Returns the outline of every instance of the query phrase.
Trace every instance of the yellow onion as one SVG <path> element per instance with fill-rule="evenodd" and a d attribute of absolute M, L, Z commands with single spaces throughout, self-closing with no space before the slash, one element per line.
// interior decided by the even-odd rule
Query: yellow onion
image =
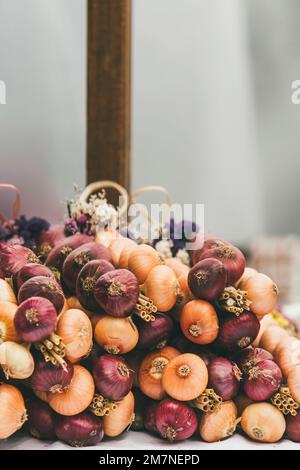
<path fill-rule="evenodd" d="M 300 403 L 300 363 L 289 371 L 287 381 L 290 392 L 292 396 L 297 403 Z"/>
<path fill-rule="evenodd" d="M 111 244 L 114 240 L 121 239 L 122 237 L 120 233 L 116 230 L 111 229 L 107 228 L 103 228 L 99 230 L 98 231 L 95 238 L 96 242 L 108 248 L 109 248 Z"/>
<path fill-rule="evenodd" d="M 296 366 L 300 364 L 300 342 L 297 338 L 291 337 L 287 337 L 282 340 L 277 347 L 274 354 L 275 360 L 282 371 L 284 377 L 288 377 L 289 372 Z"/>
<path fill-rule="evenodd" d="M 254 342 L 252 344 L 254 348 L 259 347 L 260 341 L 262 336 L 267 329 L 272 326 L 278 326 L 278 324 L 274 319 L 271 314 L 266 314 L 260 321 L 260 330 Z"/>
<path fill-rule="evenodd" d="M 6 384 L 2 384 L 4 385 L 0 385 L 0 439 L 6 439 L 12 435 L 22 427 L 24 423 L 27 419 L 27 415 L 24 400 L 22 395 L 16 387 Z"/>
<path fill-rule="evenodd" d="M 87 315 L 82 311 L 78 309 L 70 309 L 61 314 L 58 322 L 57 333 L 62 339 L 66 347 L 66 356 L 69 361 L 73 363 L 79 362 L 83 358 L 88 355 L 92 347 L 92 327 L 91 322 Z"/>
<path fill-rule="evenodd" d="M 131 317 L 121 318 L 115 318 L 108 315 L 104 315 L 98 319 L 94 333 L 96 342 L 107 352 L 111 354 L 124 354 L 129 352 L 134 349 L 137 344 L 139 336 L 137 328 L 131 319 Z"/>
<path fill-rule="evenodd" d="M 123 264 L 125 264 L 126 258 L 128 262 L 128 258 L 130 253 L 137 245 L 134 241 L 128 238 L 121 238 L 115 240 L 110 244 L 109 249 L 111 253 L 112 259 L 112 261 L 115 267 L 120 267 L 120 259 L 123 252 L 124 252 L 123 257 Z"/>
<path fill-rule="evenodd" d="M 24 379 L 28 378 L 32 375 L 34 368 L 34 361 L 32 356 L 29 350 L 24 346 L 10 341 L 6 341 L 0 345 L 0 363 L 7 379 Z"/>
<path fill-rule="evenodd" d="M 272 354 L 273 354 L 276 349 L 282 340 L 287 339 L 289 336 L 287 332 L 283 329 L 278 326 L 272 326 L 265 330 L 260 339 L 259 345 L 261 348 L 266 350 Z"/>
<path fill-rule="evenodd" d="M 14 321 L 15 314 L 17 309 L 17 305 L 13 303 L 4 301 L 0 301 L 0 343 L 7 341 L 12 341 L 16 342 L 19 341 L 19 338 L 15 328 Z"/>
<path fill-rule="evenodd" d="M 163 263 L 158 252 L 154 248 L 150 246 L 145 244 L 141 244 L 131 251 L 128 261 L 128 269 L 135 274 L 139 282 L 139 284 L 143 284 L 152 268 Z"/>
<path fill-rule="evenodd" d="M 150 272 L 147 278 L 143 287 L 147 296 L 151 299 L 160 312 L 166 312 L 172 309 L 176 305 L 177 298 L 180 293 L 180 287 L 177 279 L 175 274 L 173 270 L 167 266 L 163 265 L 160 265 L 153 268 Z"/>
<path fill-rule="evenodd" d="M 274 406 L 269 403 L 262 402 L 260 403 L 255 403 L 248 406 L 243 412 L 241 420 L 241 425 L 244 432 L 253 440 L 266 443 L 274 443 L 280 440 L 285 433 L 286 425 L 285 419 L 282 413 Z"/>
<path fill-rule="evenodd" d="M 9 283 L 3 279 L 0 279 L 0 302 L 9 302 L 15 304 L 17 304 L 17 300 L 13 290 Z"/>
<path fill-rule="evenodd" d="M 105 435 L 111 437 L 115 437 L 119 435 L 123 432 L 130 427 L 134 419 L 134 396 L 132 392 L 129 392 L 122 400 L 117 403 L 117 408 L 110 415 L 104 416 L 102 422 Z"/>
<path fill-rule="evenodd" d="M 210 443 L 220 441 L 230 437 L 235 433 L 238 422 L 239 422 L 237 410 L 236 406 L 233 401 L 226 401 L 221 404 L 220 407 L 213 412 L 205 413 L 202 416 L 199 429 L 201 438 L 205 441 Z"/>
<path fill-rule="evenodd" d="M 275 308 L 277 300 L 278 292 L 278 288 L 274 282 L 266 275 L 261 273 L 258 273 L 251 276 L 247 280 L 240 282 L 239 289 L 243 290 L 248 292 L 248 298 L 251 302 L 250 308 L 252 312 L 256 314 L 259 318 L 271 312 Z"/>

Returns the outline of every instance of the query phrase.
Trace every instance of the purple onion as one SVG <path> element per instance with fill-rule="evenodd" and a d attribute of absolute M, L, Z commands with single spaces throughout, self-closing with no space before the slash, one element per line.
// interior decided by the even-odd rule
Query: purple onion
<path fill-rule="evenodd" d="M 155 423 L 159 434 L 165 439 L 172 441 L 184 440 L 190 438 L 196 431 L 198 424 L 197 416 L 194 410 L 186 404 L 172 399 L 163 399 L 156 408 L 156 414 Z"/>
<path fill-rule="evenodd" d="M 97 302 L 105 311 L 107 313 L 115 317 L 125 317 L 130 315 L 136 304 L 139 296 L 139 285 L 136 276 L 127 269 L 116 269 L 118 270 L 111 271 L 103 275 L 98 279 L 94 291 L 94 295 Z"/>
<path fill-rule="evenodd" d="M 220 397 L 225 401 L 231 400 L 233 398 L 237 395 L 239 391 L 242 374 L 240 370 L 237 365 L 233 362 L 225 358 L 221 357 L 217 357 L 211 361 L 208 367 L 209 379 L 209 384 Z"/>
<path fill-rule="evenodd" d="M 55 413 L 49 406 L 49 405 L 35 398 L 31 398 L 27 403 L 26 406 L 28 414 L 28 418 L 27 427 L 31 435 L 37 439 L 52 440 L 56 440 L 55 425 Z"/>
<path fill-rule="evenodd" d="M 209 258 L 214 258 L 220 261 L 223 265 L 225 269 L 227 277 L 227 285 L 233 285 L 240 279 L 244 272 L 245 268 L 245 258 L 242 252 L 236 247 L 231 245 L 226 245 L 224 244 L 217 247 L 206 250 L 204 250 L 201 257 L 199 261 Z"/>
<path fill-rule="evenodd" d="M 213 258 L 207 258 L 198 262 L 190 271 L 188 277 L 188 284 L 191 291 L 196 298 L 212 301 L 218 298 L 219 296 L 224 290 L 226 286 L 227 277 L 225 269 L 221 261 Z"/>
<path fill-rule="evenodd" d="M 91 242 L 91 237 L 81 233 L 77 233 L 74 235 L 66 238 L 54 246 L 54 247 L 50 252 L 47 257 L 46 264 L 50 269 L 61 273 L 62 268 L 65 260 L 70 253 L 78 247 L 84 244 Z"/>
<path fill-rule="evenodd" d="M 173 327 L 173 322 L 170 316 L 160 313 L 155 314 L 155 320 L 151 322 L 146 322 L 138 317 L 135 319 L 135 323 L 138 329 L 139 335 L 139 340 L 137 346 L 140 349 L 150 350 L 156 348 L 161 348 L 165 346 L 172 333 Z"/>
<path fill-rule="evenodd" d="M 115 269 L 113 265 L 108 261 L 101 259 L 99 260 L 93 260 L 87 263 L 81 270 L 77 278 L 76 287 L 76 294 L 80 302 L 83 307 L 90 311 L 95 311 L 99 310 L 99 306 L 96 301 L 94 297 L 94 290 L 97 280 L 104 274 Z"/>
<path fill-rule="evenodd" d="M 245 312 L 238 316 L 228 313 L 223 312 L 220 317 L 219 334 L 217 339 L 215 345 L 226 351 L 237 351 L 246 348 L 251 345 L 258 335 L 260 328 L 260 323 L 257 317 L 251 312 Z"/>
<path fill-rule="evenodd" d="M 158 406 L 160 402 L 153 400 L 149 400 L 145 407 L 143 417 L 144 426 L 147 431 L 153 433 L 158 433 L 158 431 L 156 425 L 156 411 Z"/>
<path fill-rule="evenodd" d="M 104 246 L 98 243 L 94 242 L 90 242 L 80 246 L 71 252 L 67 257 L 63 265 L 62 272 L 62 277 L 65 284 L 70 291 L 70 292 L 75 293 L 76 291 L 76 284 L 77 278 L 80 272 L 85 265 L 90 261 L 97 259 L 107 260 L 105 261 L 111 262 L 111 255 L 108 249 Z"/>
<path fill-rule="evenodd" d="M 34 277 L 40 276 L 44 277 L 48 277 L 56 281 L 56 278 L 54 273 L 46 266 L 41 264 L 34 263 L 31 263 L 24 265 L 17 274 L 16 277 L 16 286 L 18 291 L 24 283 L 28 280 Z"/>
<path fill-rule="evenodd" d="M 35 362 L 35 368 L 33 373 L 30 379 L 30 384 L 33 389 L 39 392 L 50 393 L 60 393 L 64 391 L 70 385 L 73 375 L 73 368 L 72 364 L 68 363 L 65 371 L 60 365 L 54 365 L 51 363 L 47 363 L 43 360 L 39 360 Z"/>
<path fill-rule="evenodd" d="M 58 415 L 56 421 L 55 431 L 58 438 L 59 439 L 74 447 L 83 447 L 96 445 L 101 442 L 104 436 L 104 433 L 102 428 L 101 419 L 90 413 L 86 411 L 74 416 L 64 416 Z"/>
<path fill-rule="evenodd" d="M 241 369 L 243 373 L 247 374 L 249 370 L 256 366 L 262 361 L 269 360 L 274 361 L 273 355 L 269 352 L 261 348 L 255 348 L 251 347 L 243 350 L 238 355 L 235 359 L 237 363 Z"/>
<path fill-rule="evenodd" d="M 53 225 L 48 230 L 43 232 L 38 241 L 36 251 L 39 256 L 45 259 L 53 248 L 57 244 L 65 239 L 64 225 Z"/>
<path fill-rule="evenodd" d="M 296 416 L 288 416 L 286 419 L 286 434 L 287 436 L 291 441 L 299 443 L 300 441 L 300 411 L 298 411 Z"/>
<path fill-rule="evenodd" d="M 50 301 L 45 298 L 39 297 L 31 297 L 20 304 L 15 314 L 14 321 L 15 328 L 18 335 L 22 340 L 22 341 L 30 343 L 44 340 L 50 336 L 55 330 L 57 322 L 57 314 L 54 306 Z"/>
<path fill-rule="evenodd" d="M 132 388 L 133 382 L 133 373 L 128 367 L 123 359 L 112 355 L 102 355 L 97 360 L 93 368 L 93 375 L 98 392 L 106 398 L 113 400 L 120 400 L 126 396 Z"/>
<path fill-rule="evenodd" d="M 277 391 L 280 387 L 283 379 L 282 373 L 280 369 L 274 361 L 268 360 L 263 360 L 258 363 L 255 367 L 249 369 L 246 375 L 244 374 L 243 386 L 243 390 L 245 394 L 249 398 L 254 401 L 266 401 L 270 399 Z"/>
<path fill-rule="evenodd" d="M 0 243 L 0 278 L 8 278 L 17 274 L 18 271 L 25 265 L 29 263 L 38 263 L 39 261 L 36 255 L 30 249 L 20 245 L 16 244 L 8 244 Z"/>
<path fill-rule="evenodd" d="M 48 277 L 41 276 L 37 276 L 30 279 L 23 284 L 20 289 L 18 295 L 18 302 L 21 303 L 28 299 L 32 297 L 40 297 L 48 299 L 54 306 L 56 310 L 57 314 L 59 314 L 63 308 L 65 300 L 63 292 L 59 284 L 54 280 Z"/>

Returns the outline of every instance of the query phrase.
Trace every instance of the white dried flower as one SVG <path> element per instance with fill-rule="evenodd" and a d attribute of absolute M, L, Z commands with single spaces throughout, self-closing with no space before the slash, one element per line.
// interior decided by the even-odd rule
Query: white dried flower
<path fill-rule="evenodd" d="M 161 240 L 156 243 L 155 248 L 162 257 L 166 259 L 168 258 L 172 258 L 171 246 L 172 246 L 169 240 Z"/>
<path fill-rule="evenodd" d="M 176 255 L 176 259 L 177 258 L 184 264 L 188 266 L 190 266 L 190 257 L 188 253 L 185 249 L 179 249 Z"/>

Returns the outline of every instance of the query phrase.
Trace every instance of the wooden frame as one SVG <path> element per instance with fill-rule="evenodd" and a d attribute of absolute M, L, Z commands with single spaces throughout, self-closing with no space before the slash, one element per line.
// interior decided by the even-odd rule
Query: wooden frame
<path fill-rule="evenodd" d="M 115 181 L 130 190 L 130 144 L 131 122 L 131 0 L 88 0 L 88 96 L 87 119 L 87 183 L 105 179 Z"/>

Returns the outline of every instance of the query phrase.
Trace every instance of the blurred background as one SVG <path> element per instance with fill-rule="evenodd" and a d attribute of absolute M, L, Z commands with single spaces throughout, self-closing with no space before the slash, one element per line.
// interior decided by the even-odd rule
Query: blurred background
<path fill-rule="evenodd" d="M 300 107 L 291 103 L 292 82 L 300 78 L 300 2 L 295 0 L 179 0 L 133 0 L 133 70 L 132 189 L 149 184 L 158 184 L 167 187 L 175 203 L 205 203 L 205 229 L 245 246 L 256 253 L 253 264 L 269 264 L 267 271 L 273 270 L 274 252 L 283 278 L 287 277 L 291 253 L 299 250 L 298 236 L 300 231 L 298 174 L 300 170 L 298 135 L 300 127 Z M 7 105 L 0 105 L 0 180 L 17 184 L 23 194 L 23 213 L 47 216 L 53 222 L 61 219 L 64 211 L 63 201 L 72 194 L 73 184 L 85 185 L 86 85 L 86 0 L 0 0 L 0 78 L 7 84 Z M 1 199 L 1 208 L 8 210 L 10 200 Z"/>

